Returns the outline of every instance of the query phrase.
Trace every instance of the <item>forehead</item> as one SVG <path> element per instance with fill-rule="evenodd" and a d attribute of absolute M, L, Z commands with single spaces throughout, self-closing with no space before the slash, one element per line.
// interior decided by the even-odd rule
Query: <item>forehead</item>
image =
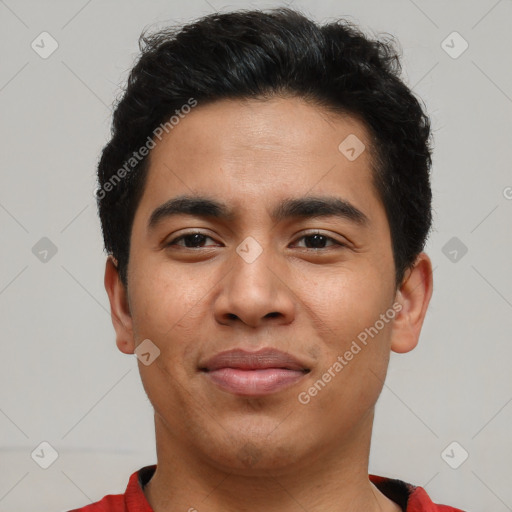
<path fill-rule="evenodd" d="M 262 201 L 269 207 L 273 199 L 294 196 L 336 194 L 354 203 L 371 217 L 373 210 L 380 208 L 380 200 L 373 186 L 372 151 L 369 135 L 363 123 L 348 115 L 338 115 L 294 97 L 280 97 L 269 100 L 223 100 L 196 106 L 156 143 L 149 156 L 149 166 L 145 189 L 140 206 L 142 210 L 184 194 L 217 195 L 245 209 Z"/>
<path fill-rule="evenodd" d="M 233 154 L 259 153 L 259 157 L 269 153 L 276 152 L 288 154 L 321 156 L 330 153 L 338 154 L 340 144 L 349 134 L 356 137 L 369 148 L 369 135 L 363 123 L 354 116 L 342 113 L 336 114 L 298 97 L 285 96 L 266 99 L 220 100 L 204 104 L 200 103 L 187 114 L 182 116 L 178 123 L 163 138 L 152 152 L 152 160 L 158 159 L 161 153 L 179 145 L 193 160 L 195 154 L 229 152 Z"/>

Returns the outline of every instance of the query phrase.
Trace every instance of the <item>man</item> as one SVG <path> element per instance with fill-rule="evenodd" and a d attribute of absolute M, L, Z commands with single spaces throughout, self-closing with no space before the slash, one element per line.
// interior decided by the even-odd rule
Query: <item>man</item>
<path fill-rule="evenodd" d="M 292 9 L 212 14 L 179 30 L 169 29 L 143 39 L 142 52 L 114 114 L 112 139 L 104 149 L 99 166 L 98 206 L 108 258 L 104 275 L 118 347 L 125 354 L 137 354 L 142 383 L 155 412 L 157 463 L 132 474 L 124 495 L 110 495 L 80 511 L 230 512 L 235 511 L 445 511 L 458 509 L 434 504 L 422 488 L 367 473 L 375 404 L 383 386 L 391 350 L 403 354 L 416 346 L 432 292 L 432 265 L 423 248 L 431 226 L 430 123 L 417 100 L 399 78 L 400 65 L 391 44 L 367 39 L 358 29 L 341 20 L 321 27 Z"/>

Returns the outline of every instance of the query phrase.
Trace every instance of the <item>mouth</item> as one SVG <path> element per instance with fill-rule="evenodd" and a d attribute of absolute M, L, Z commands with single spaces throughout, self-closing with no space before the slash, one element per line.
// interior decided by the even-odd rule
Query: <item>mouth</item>
<path fill-rule="evenodd" d="M 200 365 L 199 369 L 209 381 L 222 390 L 239 396 L 254 397 L 269 395 L 290 387 L 304 378 L 311 370 L 298 360 L 289 354 L 273 349 L 268 348 L 253 352 L 237 349 L 220 353 Z"/>

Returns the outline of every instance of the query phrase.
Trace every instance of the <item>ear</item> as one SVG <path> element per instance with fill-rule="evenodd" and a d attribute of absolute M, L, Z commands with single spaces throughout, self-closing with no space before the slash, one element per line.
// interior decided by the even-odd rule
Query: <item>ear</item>
<path fill-rule="evenodd" d="M 104 284 L 109 298 L 112 322 L 116 333 L 116 343 L 119 350 L 126 354 L 133 354 L 135 347 L 132 325 L 132 321 L 127 293 L 126 289 L 120 279 L 117 267 L 117 262 L 113 256 L 109 255 L 106 264 L 104 280 Z"/>
<path fill-rule="evenodd" d="M 423 252 L 418 255 L 413 267 L 407 270 L 399 289 L 396 293 L 395 301 L 401 305 L 401 308 L 394 320 L 391 338 L 391 350 L 398 353 L 405 353 L 410 351 L 415 348 L 419 340 L 420 333 L 433 290 L 432 264 L 430 258 L 426 253 Z"/>

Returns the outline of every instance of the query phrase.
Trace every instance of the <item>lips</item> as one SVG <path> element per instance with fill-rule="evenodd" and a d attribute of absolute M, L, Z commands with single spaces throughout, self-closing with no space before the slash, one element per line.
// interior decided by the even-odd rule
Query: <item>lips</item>
<path fill-rule="evenodd" d="M 262 349 L 256 352 L 250 352 L 240 349 L 236 349 L 222 352 L 209 359 L 201 366 L 200 370 L 212 371 L 224 368 L 237 368 L 243 370 L 254 370 L 270 368 L 278 368 L 290 370 L 305 371 L 309 370 L 299 361 L 291 355 L 275 349 L 267 348 L 269 349 Z"/>
<path fill-rule="evenodd" d="M 222 390 L 238 395 L 252 397 L 267 395 L 287 388 L 301 380 L 310 370 L 305 364 L 289 354 L 270 348 L 266 348 L 255 352 L 250 352 L 240 349 L 231 350 L 219 353 L 201 364 L 199 368 L 208 379 Z"/>

